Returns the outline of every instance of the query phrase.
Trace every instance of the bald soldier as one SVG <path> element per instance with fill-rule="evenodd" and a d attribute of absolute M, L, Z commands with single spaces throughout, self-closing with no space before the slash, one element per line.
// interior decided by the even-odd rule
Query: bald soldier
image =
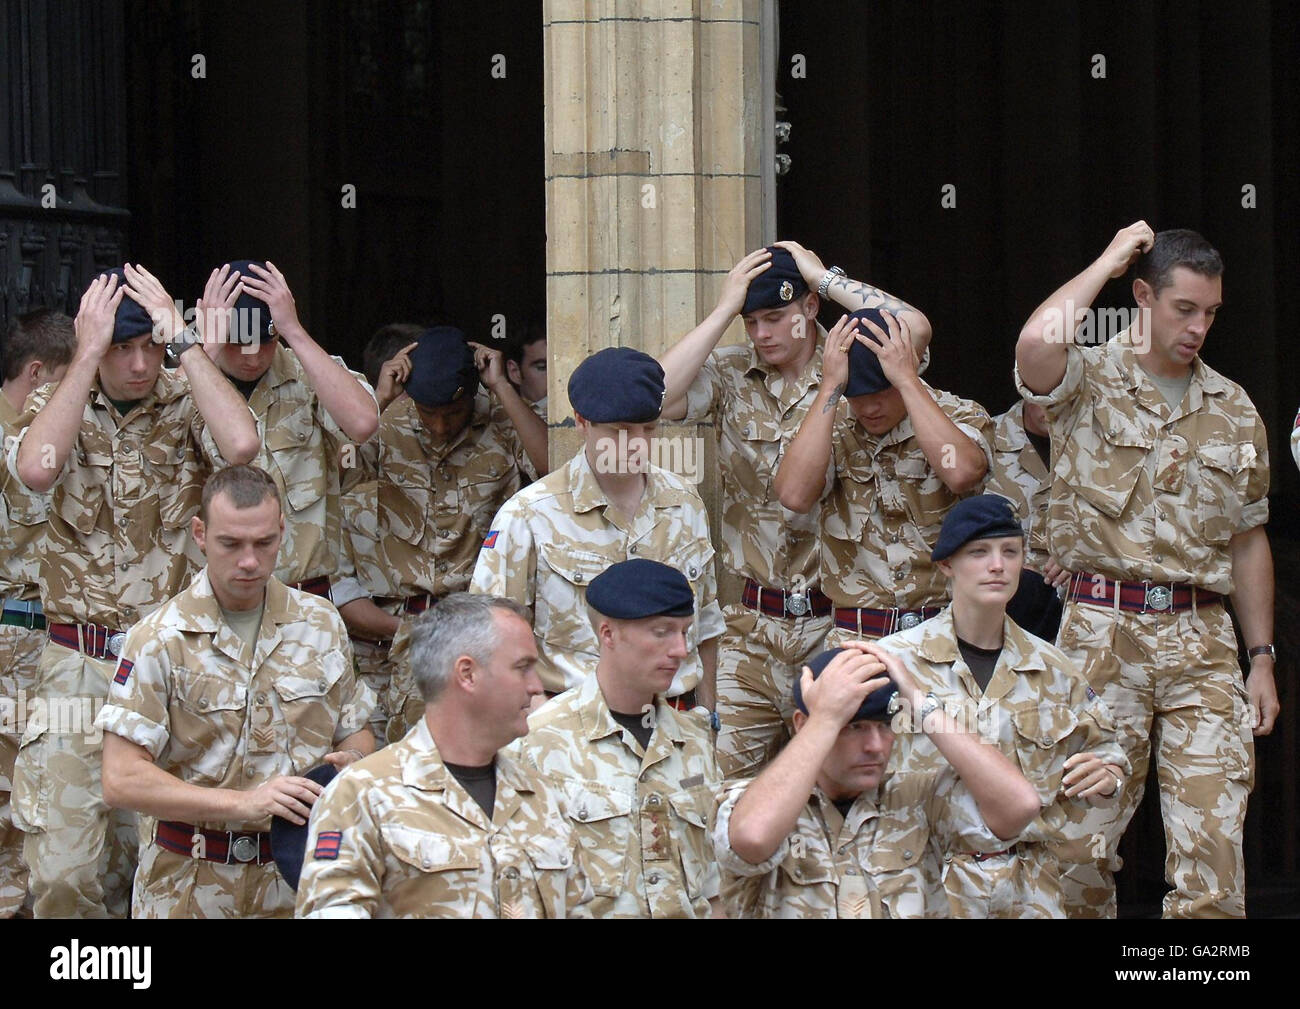
<path fill-rule="evenodd" d="M 284 276 L 274 264 L 239 259 L 214 270 L 209 281 L 221 290 L 217 305 L 200 304 L 200 312 L 233 309 L 239 339 L 205 343 L 205 351 L 243 395 L 256 418 L 263 445 L 257 463 L 275 479 L 284 507 L 285 531 L 275 574 L 281 582 L 328 598 L 339 560 L 341 484 L 356 476 L 356 446 L 370 438 L 378 428 L 378 412 L 373 391 L 362 375 L 349 371 L 341 358 L 329 356 L 300 323 L 293 295 Z"/>
<path fill-rule="evenodd" d="M 544 778 L 503 748 L 526 733 L 529 707 L 543 689 L 536 672 L 537 650 L 525 609 L 506 599 L 454 593 L 418 619 L 412 631 L 411 659 L 426 710 L 405 738 L 360 761 L 336 778 L 313 808 L 295 912 L 298 917 L 517 918 L 582 916 L 592 896 L 571 831 L 560 810 L 557 794 Z"/>
<path fill-rule="evenodd" d="M 285 586 L 273 574 L 285 525 L 277 486 L 271 476 L 256 466 L 234 466 L 217 471 L 205 484 L 200 513 L 191 520 L 191 534 L 207 562 L 188 588 L 131 629 L 96 724 L 104 730 L 103 779 L 105 802 L 154 817 L 152 843 L 142 849 L 134 886 L 132 918 L 216 918 L 291 917 L 295 898 L 270 857 L 270 823 L 274 814 L 304 824 L 321 787 L 303 775 L 324 762 L 341 768 L 373 751 L 374 741 L 367 727 L 373 697 L 355 678 L 344 625 L 332 605 L 310 593 Z"/>
<path fill-rule="evenodd" d="M 580 684 L 599 657 L 597 635 L 586 615 L 586 592 L 590 581 L 614 563 L 634 558 L 657 560 L 679 568 L 690 581 L 696 600 L 696 617 L 688 637 L 689 650 L 666 694 L 680 710 L 702 705 L 712 711 L 717 638 L 725 626 L 716 598 L 716 579 L 706 514 L 700 496 L 675 474 L 648 461 L 664 395 L 663 370 L 653 358 L 629 347 L 602 349 L 579 365 L 569 380 L 569 397 L 585 445 L 565 466 L 514 495 L 494 518 L 474 571 L 471 591 L 508 597 L 531 609 L 539 653 L 539 672 L 549 695 Z"/>
<path fill-rule="evenodd" d="M 823 379 L 816 398 L 778 470 L 774 486 L 783 506 L 802 513 L 820 504 L 822 589 L 835 604 L 835 627 L 827 637 L 829 645 L 852 638 L 878 638 L 936 615 L 946 602 L 945 578 L 931 562 L 930 551 L 946 513 L 958 499 L 978 487 L 989 468 L 991 420 L 981 405 L 929 387 L 919 376 L 906 318 L 864 308 L 842 318 L 829 335 L 823 357 Z M 847 399 L 847 409 L 837 406 L 841 398 Z"/>
<path fill-rule="evenodd" d="M 492 517 L 535 471 L 540 458 L 543 470 L 545 427 L 505 378 L 500 352 L 467 342 L 460 329 L 434 326 L 383 366 L 394 378 L 384 385 L 407 394 L 386 406 L 377 438 L 360 453 L 365 475 L 374 481 L 374 491 L 356 501 L 357 511 L 350 524 L 355 578 L 344 585 L 337 601 L 358 647 L 362 669 L 378 681 L 389 680 L 385 706 L 392 724 L 387 738 L 396 741 L 422 716 L 423 705 L 409 668 L 403 660 L 410 620 L 448 594 L 466 590 Z M 370 515 L 378 517 L 372 537 L 367 536 Z M 479 392 L 480 378 L 488 388 Z"/>
<path fill-rule="evenodd" d="M 789 734 L 791 682 L 796 671 L 819 649 L 831 623 L 831 602 L 819 589 L 818 515 L 815 507 L 802 514 L 781 507 L 772 480 L 820 385 L 825 332 L 815 319 L 823 298 L 832 298 L 849 310 L 877 306 L 906 315 L 918 352 L 928 345 L 931 329 L 923 314 L 875 287 L 850 280 L 838 266 L 828 271 L 814 254 L 791 241 L 749 254 L 728 273 L 715 311 L 664 355 L 666 420 L 712 421 L 718 438 L 723 565 L 744 583 L 739 600 L 725 607 L 727 628 L 720 643 L 718 678 L 719 762 L 726 777 L 751 775 L 776 753 Z M 750 344 L 714 349 L 738 312 L 742 317 Z"/>
<path fill-rule="evenodd" d="M 708 917 L 719 888 L 711 837 L 719 780 L 710 724 L 704 711 L 679 712 L 662 697 L 688 653 L 686 636 L 691 628 L 695 602 L 690 582 L 674 567 L 644 558 L 616 563 L 591 581 L 586 600 L 594 614 L 601 654 L 590 675 L 534 713 L 521 746 L 524 759 L 548 777 L 565 796 L 566 812 L 587 856 L 586 862 L 595 898 L 588 909 L 594 917 Z"/>
<path fill-rule="evenodd" d="M 1269 473 L 1267 435 L 1259 414 L 1243 389 L 1206 365 L 1199 354 L 1222 301 L 1223 259 L 1203 237 L 1185 229 L 1160 233 L 1140 221 L 1120 231 L 1097 260 L 1047 299 L 1024 326 L 1017 345 L 1017 375 L 1021 394 L 1046 408 L 1055 454 L 1049 510 L 1049 550 L 1074 575 L 1058 641 L 1114 712 L 1133 771 L 1118 809 L 1084 825 L 1105 843 L 1062 854 L 1070 913 L 1078 916 L 1115 915 L 1116 846 L 1140 800 L 1150 764 L 1153 730 L 1167 853 L 1166 917 L 1241 917 L 1246 913 L 1242 829 L 1254 772 L 1254 735 L 1271 733 L 1280 708 L 1274 678 L 1272 558 L 1267 536 Z M 1108 279 L 1123 276 L 1133 263 L 1137 318 L 1122 334 L 1096 347 L 1074 343 L 1076 312 L 1091 305 Z M 1224 604 L 1229 595 L 1251 659 L 1244 685 L 1237 657 L 1236 631 Z"/>
<path fill-rule="evenodd" d="M 49 640 L 40 658 L 38 693 L 48 712 L 52 700 L 62 712 L 95 710 L 105 699 L 128 628 L 184 588 L 192 571 L 187 529 L 211 463 L 204 453 L 199 424 L 208 425 L 222 459 L 241 464 L 254 458 L 259 444 L 255 423 L 238 393 L 203 353 L 190 353 L 204 337 L 185 328 L 174 301 L 150 272 L 130 264 L 94 279 L 83 296 L 76 320 L 78 347 L 63 382 L 34 392 L 16 426 L 22 429 L 8 453 L 9 472 L 31 490 L 50 493 L 50 511 L 38 567 Z M 112 816 L 103 801 L 100 782 L 101 736 L 88 719 L 52 719 L 27 724 L 15 774 L 14 811 L 27 835 L 24 848 L 37 917 L 99 917 L 126 914 L 136 843 L 134 817 Z M 186 376 L 161 370 L 167 339 L 185 367 Z M 219 317 L 203 335 L 223 339 Z"/>
<path fill-rule="evenodd" d="M 925 698 L 905 667 L 862 641 L 817 655 L 793 685 L 795 737 L 754 780 L 732 784 L 719 812 L 715 834 L 728 910 L 736 916 L 794 918 L 905 918 L 948 915 L 940 877 L 955 850 L 994 850 L 1013 838 L 1039 813 L 1038 795 L 1010 759 L 939 710 L 922 721 L 922 728 L 945 758 L 925 771 L 896 774 L 891 759 L 900 700 L 911 711 L 922 710 Z"/>
<path fill-rule="evenodd" d="M 28 871 L 21 858 L 23 833 L 13 824 L 10 801 L 14 768 L 22 731 L 19 727 L 34 697 L 39 660 L 46 636 L 38 579 L 38 543 L 44 532 L 48 501 L 44 496 L 32 494 L 0 466 L 0 706 L 0 833 L 0 919 L 18 914 L 27 894 Z M 59 381 L 66 371 L 77 344 L 73 320 L 59 312 L 41 308 L 11 319 L 0 359 L 0 442 L 18 433 L 15 427 L 29 394 L 45 384 Z"/>
<path fill-rule="evenodd" d="M 1128 768 L 1110 712 L 1064 654 L 1021 628 L 1008 616 L 1007 605 L 1018 589 L 1025 533 L 1009 502 L 997 495 L 978 495 L 958 501 L 945 518 L 931 558 L 949 583 L 952 603 L 937 617 L 868 646 L 886 662 L 893 677 L 903 665 L 926 696 L 918 711 L 922 726 L 933 711 L 941 709 L 1000 748 L 1037 792 L 1042 811 L 1017 836 L 994 848 L 962 846 L 948 852 L 943 869 L 943 890 L 952 915 L 963 917 L 1065 917 L 1056 852 L 1062 842 L 1078 841 L 1078 811 L 1113 804 Z M 900 740 L 894 768 L 904 774 L 941 768 L 945 755 L 934 736 L 912 733 Z"/>

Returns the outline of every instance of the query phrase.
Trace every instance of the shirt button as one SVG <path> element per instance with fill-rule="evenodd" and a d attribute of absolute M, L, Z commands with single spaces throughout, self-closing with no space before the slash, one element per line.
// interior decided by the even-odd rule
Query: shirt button
<path fill-rule="evenodd" d="M 259 705 L 264 705 L 267 699 L 265 694 L 258 694 L 256 697 L 256 703 Z"/>
<path fill-rule="evenodd" d="M 630 553 L 634 555 L 638 553 L 638 548 L 636 545 L 632 545 L 629 550 Z"/>
<path fill-rule="evenodd" d="M 576 572 L 573 576 L 573 581 L 577 584 L 581 584 L 584 580 L 583 576 L 581 572 Z"/>
<path fill-rule="evenodd" d="M 252 767 L 248 767 L 245 771 L 245 776 L 250 779 L 255 776 L 255 772 Z"/>
<path fill-rule="evenodd" d="M 847 852 L 848 846 L 841 846 L 838 850 L 838 854 L 842 855 Z"/>
<path fill-rule="evenodd" d="M 647 878 L 647 883 L 651 885 L 656 885 L 660 882 L 661 876 L 657 873 L 651 873 Z"/>
<path fill-rule="evenodd" d="M 510 866 L 505 869 L 504 874 L 505 878 L 512 880 L 518 879 L 519 875 L 519 870 L 514 866 Z"/>
<path fill-rule="evenodd" d="M 909 849 L 905 849 L 903 853 L 905 858 L 910 860 L 913 856 L 913 852 Z"/>
<path fill-rule="evenodd" d="M 422 861 L 423 868 L 430 868 L 432 864 L 432 860 L 429 858 L 424 858 Z"/>
<path fill-rule="evenodd" d="M 652 794 L 647 800 L 647 806 L 654 808 L 659 806 L 661 802 L 660 796 L 657 794 Z"/>
<path fill-rule="evenodd" d="M 1163 560 L 1163 555 L 1159 554 L 1155 554 L 1153 559 L 1157 563 L 1161 563 Z"/>
<path fill-rule="evenodd" d="M 1040 742 L 1043 747 L 1048 747 L 1051 745 L 1051 741 L 1048 737 L 1044 736 Z"/>
<path fill-rule="evenodd" d="M 569 859 L 566 854 L 566 856 L 561 856 L 560 861 L 561 866 L 567 867 L 569 864 Z"/>
<path fill-rule="evenodd" d="M 127 562 L 123 562 L 119 565 L 119 569 L 124 572 L 128 570 L 129 566 Z"/>
<path fill-rule="evenodd" d="M 896 571 L 894 576 L 896 581 L 901 581 L 905 574 L 901 571 Z"/>
<path fill-rule="evenodd" d="M 122 516 L 119 520 L 119 528 L 126 528 L 129 522 L 128 518 L 126 516 Z"/>
<path fill-rule="evenodd" d="M 848 867 L 845 871 L 845 875 L 853 876 L 857 875 L 857 869 L 853 867 Z"/>
<path fill-rule="evenodd" d="M 206 709 L 208 706 L 208 701 L 205 699 L 200 699 L 197 706 L 201 709 Z"/>
<path fill-rule="evenodd" d="M 323 679 L 317 681 L 317 688 L 324 692 L 327 688 L 327 681 Z"/>
<path fill-rule="evenodd" d="M 588 817 L 589 813 L 586 807 L 581 807 L 577 812 L 577 819 L 585 821 Z"/>

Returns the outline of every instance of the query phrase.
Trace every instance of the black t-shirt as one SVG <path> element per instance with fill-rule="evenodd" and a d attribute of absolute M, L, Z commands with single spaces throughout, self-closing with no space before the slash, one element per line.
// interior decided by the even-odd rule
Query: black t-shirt
<path fill-rule="evenodd" d="M 467 792 L 476 802 L 490 820 L 493 815 L 495 796 L 495 762 L 482 766 L 472 766 L 458 765 L 444 760 L 445 766 Z"/>
<path fill-rule="evenodd" d="M 243 396 L 246 401 L 250 400 L 253 393 L 261 380 L 260 375 L 258 379 L 246 380 L 240 379 L 227 375 L 227 378 Z"/>
<path fill-rule="evenodd" d="M 848 798 L 846 799 L 838 799 L 832 800 L 832 803 L 840 813 L 841 817 L 846 819 L 849 811 L 857 798 Z"/>
<path fill-rule="evenodd" d="M 640 744 L 643 750 L 648 749 L 649 743 L 653 735 L 654 728 L 653 719 L 646 720 L 646 713 L 640 713 L 630 714 L 611 711 L 612 717 L 624 728 L 631 732 Z M 646 721 L 650 721 L 650 725 L 645 725 Z"/>
<path fill-rule="evenodd" d="M 1050 435 L 1039 435 L 1026 430 L 1028 439 L 1046 466 L 1050 466 Z"/>
<path fill-rule="evenodd" d="M 958 643 L 962 656 L 980 687 L 982 691 L 986 690 L 995 669 L 1002 648 L 990 649 L 980 648 L 958 638 Z"/>

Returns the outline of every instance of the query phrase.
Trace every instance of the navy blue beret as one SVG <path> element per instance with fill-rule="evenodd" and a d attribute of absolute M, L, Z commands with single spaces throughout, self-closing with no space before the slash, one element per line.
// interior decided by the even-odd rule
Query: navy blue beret
<path fill-rule="evenodd" d="M 931 555 L 931 560 L 936 562 L 950 557 L 968 542 L 977 539 L 1025 535 L 1021 524 L 1007 499 L 997 495 L 986 494 L 963 498 L 945 516 L 938 539 Z"/>
<path fill-rule="evenodd" d="M 876 353 L 855 339 L 849 350 L 849 374 L 844 395 L 850 397 L 878 393 L 893 387 L 884 374 Z M 884 315 L 875 308 L 863 308 L 851 313 L 850 319 L 859 321 L 858 332 L 878 345 L 879 341 L 874 334 L 865 324 L 865 320 L 869 320 L 885 332 L 889 331 Z"/>
<path fill-rule="evenodd" d="M 451 326 L 437 326 L 423 331 L 418 340 L 418 345 L 410 352 L 411 371 L 405 386 L 406 394 L 419 405 L 428 408 L 443 406 L 475 394 L 479 384 L 479 374 L 475 365 L 473 348 L 469 347 L 463 331 Z"/>
<path fill-rule="evenodd" d="M 867 695 L 859 709 L 849 723 L 867 720 L 883 722 L 889 722 L 892 717 L 888 710 L 889 703 L 897 692 L 898 688 L 891 680 L 888 684 Z M 830 662 L 840 653 L 849 650 L 844 648 L 837 648 L 821 652 L 807 663 L 815 679 L 820 676 Z M 793 700 L 797 709 L 807 715 L 809 711 L 803 701 L 800 670 L 794 677 Z"/>
<path fill-rule="evenodd" d="M 258 344 L 272 340 L 272 321 L 270 309 L 265 302 L 246 291 L 240 293 L 233 306 L 236 314 L 231 326 L 231 340 L 238 340 L 241 336 L 245 342 L 249 342 L 255 333 Z M 266 266 L 265 261 L 235 260 L 229 263 L 230 273 L 238 272 L 241 278 L 257 280 L 263 279 L 249 269 L 250 265 L 255 265 L 264 270 Z"/>
<path fill-rule="evenodd" d="M 797 267 L 793 255 L 784 248 L 773 246 L 767 248 L 772 255 L 769 268 L 751 281 L 740 314 L 745 315 L 770 308 L 783 308 L 807 293 L 809 289 Z"/>
<path fill-rule="evenodd" d="M 281 876 L 290 887 L 296 892 L 301 873 L 309 831 L 309 824 L 297 825 L 275 814 L 271 823 L 271 847 L 273 859 Z M 340 773 L 333 764 L 322 764 L 312 769 L 302 776 L 325 787 Z"/>
<path fill-rule="evenodd" d="M 153 332 L 153 322 L 148 312 L 127 294 L 123 294 L 116 310 L 112 343 L 117 344 Z M 124 268 L 117 267 L 95 276 L 117 276 L 119 289 L 127 286 Z"/>
<path fill-rule="evenodd" d="M 686 617 L 694 613 L 694 595 L 689 581 L 680 571 L 668 565 L 652 560 L 637 558 L 613 564 L 592 580 L 587 589 L 587 602 L 597 612 L 609 618 L 629 620 L 660 616 Z"/>
<path fill-rule="evenodd" d="M 641 351 L 627 347 L 609 347 L 589 356 L 574 371 L 568 383 L 569 397 L 573 410 L 591 423 L 648 423 L 657 419 L 662 411 L 665 389 L 663 369 L 655 359 Z"/>

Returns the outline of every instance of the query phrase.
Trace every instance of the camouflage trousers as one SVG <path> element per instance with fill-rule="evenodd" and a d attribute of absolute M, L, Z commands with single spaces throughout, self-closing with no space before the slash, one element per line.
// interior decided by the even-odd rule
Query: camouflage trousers
<path fill-rule="evenodd" d="M 28 868 L 36 918 L 127 917 L 138 843 L 134 813 L 109 809 L 103 801 L 101 780 L 102 734 L 93 721 L 104 701 L 115 663 L 91 658 L 49 642 L 41 654 L 36 697 L 44 709 L 40 717 L 29 715 L 14 775 L 13 806 L 15 822 L 28 834 L 22 851 Z"/>
<path fill-rule="evenodd" d="M 292 918 L 296 894 L 281 877 L 275 864 L 222 864 L 194 858 L 165 849 L 154 843 L 142 843 L 132 902 L 132 918 L 226 918 Z"/>
<path fill-rule="evenodd" d="M 1253 719 L 1237 658 L 1237 643 L 1231 619 L 1221 604 L 1179 613 L 1135 613 L 1071 601 L 1066 607 L 1057 644 L 1075 662 L 1115 716 L 1119 740 L 1133 767 L 1120 801 L 1109 807 L 1072 806 L 1069 834 L 1081 839 L 1058 846 L 1067 912 L 1071 917 L 1115 917 L 1116 909 L 1113 873 L 1121 864 L 1115 849 L 1143 795 L 1153 746 L 1166 844 L 1165 878 L 1173 890 L 1164 897 L 1164 917 L 1243 917 L 1246 911 L 1242 832 L 1254 769 Z"/>
<path fill-rule="evenodd" d="M 774 757 L 790 736 L 793 713 L 793 675 L 820 651 L 831 622 L 831 617 L 777 618 L 736 604 L 725 608 L 726 629 L 720 640 L 716 678 L 717 710 L 721 726 L 716 745 L 719 770 L 725 779 L 753 777 Z"/>
<path fill-rule="evenodd" d="M 944 854 L 940 877 L 942 889 L 947 899 L 947 916 L 962 918 L 1066 918 L 1056 855 L 1043 843 L 1020 845 L 1016 852 L 991 856 L 980 861 L 967 854 L 950 853 Z"/>
<path fill-rule="evenodd" d="M 391 700 L 390 695 L 395 664 L 389 658 L 390 648 L 354 637 L 351 641 L 357 676 L 373 690 L 377 701 L 369 721 L 369 726 L 375 739 L 377 748 L 385 745 Z"/>
<path fill-rule="evenodd" d="M 0 918 L 9 918 L 21 908 L 27 895 L 28 873 L 22 859 L 23 833 L 13 822 L 11 806 L 14 767 L 30 701 L 34 698 L 40 655 L 46 640 L 46 632 L 13 625 L 0 625 Z"/>

